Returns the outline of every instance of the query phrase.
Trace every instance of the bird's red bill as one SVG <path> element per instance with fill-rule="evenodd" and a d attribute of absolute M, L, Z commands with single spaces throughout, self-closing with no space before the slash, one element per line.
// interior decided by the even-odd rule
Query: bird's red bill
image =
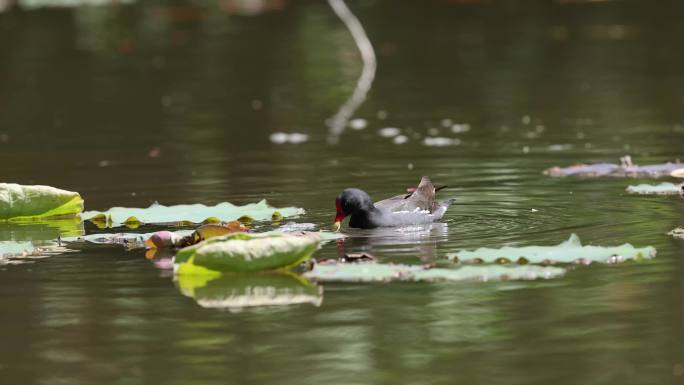
<path fill-rule="evenodd" d="M 341 203 L 339 199 L 336 199 L 336 213 L 335 222 L 341 222 L 347 216 L 342 208 Z"/>

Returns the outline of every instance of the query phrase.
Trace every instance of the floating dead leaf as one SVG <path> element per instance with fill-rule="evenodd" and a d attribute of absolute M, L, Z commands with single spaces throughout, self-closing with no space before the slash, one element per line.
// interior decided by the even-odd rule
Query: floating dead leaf
<path fill-rule="evenodd" d="M 660 177 L 669 175 L 673 171 L 684 168 L 684 163 L 666 163 L 641 166 L 633 164 L 629 156 L 621 158 L 621 164 L 604 163 L 590 164 L 580 164 L 567 167 L 553 167 L 544 171 L 544 174 L 554 177 L 565 177 L 569 176 L 590 177 Z"/>

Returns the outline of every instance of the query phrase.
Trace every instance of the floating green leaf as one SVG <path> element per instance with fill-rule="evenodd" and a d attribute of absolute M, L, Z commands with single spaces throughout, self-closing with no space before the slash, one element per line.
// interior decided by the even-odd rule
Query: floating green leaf
<path fill-rule="evenodd" d="M 501 266 L 497 265 L 481 266 L 463 266 L 455 268 L 429 268 L 417 265 L 385 264 L 371 262 L 373 263 L 345 263 L 317 264 L 312 270 L 305 273 L 304 277 L 317 281 L 328 282 L 377 282 L 400 281 L 425 281 L 429 282 L 444 281 L 481 281 L 504 280 L 524 280 L 547 279 L 559 277 L 565 273 L 565 269 L 548 266 Z"/>
<path fill-rule="evenodd" d="M 209 239 L 180 250 L 175 257 L 176 273 L 180 275 L 188 274 L 215 275 L 219 272 L 253 272 L 286 268 L 296 265 L 309 258 L 318 247 L 320 242 L 320 235 L 314 232 L 298 235 L 276 232 L 254 234 L 244 233 L 236 233 Z"/>
<path fill-rule="evenodd" d="M 450 259 L 463 262 L 472 261 L 479 261 L 487 263 L 498 263 L 510 261 L 514 262 L 521 261 L 525 263 L 588 263 L 592 262 L 609 263 L 616 263 L 631 259 L 636 260 L 653 258 L 656 254 L 656 249 L 650 246 L 637 249 L 628 243 L 618 246 L 605 247 L 599 246 L 583 246 L 577 234 L 572 234 L 568 240 L 554 246 L 503 247 L 499 249 L 487 248 L 482 248 L 472 251 L 462 251 L 446 255 Z"/>
<path fill-rule="evenodd" d="M 657 185 L 643 184 L 635 185 L 631 185 L 626 188 L 626 191 L 633 194 L 648 195 L 677 195 L 682 194 L 684 184 L 675 184 L 667 182 L 665 183 L 661 183 Z"/>
<path fill-rule="evenodd" d="M 233 220 L 242 216 L 248 215 L 255 220 L 270 220 L 274 212 L 278 211 L 282 216 L 287 217 L 304 214 L 304 209 L 292 207 L 276 208 L 268 205 L 266 200 L 256 203 L 238 206 L 225 202 L 212 206 L 208 206 L 201 204 L 186 204 L 170 206 L 166 206 L 156 203 L 147 208 L 135 208 L 115 207 L 103 212 L 97 211 L 88 211 L 83 213 L 82 217 L 87 220 L 109 223 L 113 225 L 149 223 L 164 224 L 185 221 L 193 224 L 197 224 L 218 219 L 224 221 Z"/>
<path fill-rule="evenodd" d="M 83 201 L 81 197 L 78 193 L 41 185 L 29 186 L 7 183 L 0 183 L 0 221 L 30 221 L 40 219 L 74 217 L 83 211 Z"/>
<path fill-rule="evenodd" d="M 248 307 L 278 306 L 298 304 L 311 304 L 318 307 L 322 301 L 323 288 L 293 274 L 267 273 L 263 274 L 227 274 L 211 278 L 205 276 L 189 275 L 183 275 L 177 276 L 176 281 L 178 287 L 183 294 L 194 299 L 201 307 L 237 310 Z"/>

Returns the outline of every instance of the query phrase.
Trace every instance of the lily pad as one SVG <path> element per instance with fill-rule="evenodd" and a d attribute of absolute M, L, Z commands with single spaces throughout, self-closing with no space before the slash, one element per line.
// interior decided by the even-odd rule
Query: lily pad
<path fill-rule="evenodd" d="M 177 265 L 176 274 L 201 275 L 215 275 L 220 272 L 252 272 L 288 268 L 298 264 L 309 258 L 318 248 L 320 241 L 320 235 L 314 232 L 297 235 L 278 232 L 269 232 L 256 234 L 238 233 L 212 238 L 182 249 L 176 254 L 175 261 Z"/>
<path fill-rule="evenodd" d="M 616 263 L 628 260 L 637 260 L 654 258 L 656 254 L 656 249 L 650 246 L 637 248 L 628 243 L 618 246 L 605 247 L 601 246 L 583 246 L 577 234 L 572 234 L 569 239 L 555 246 L 538 246 L 491 248 L 482 248 L 472 251 L 461 251 L 446 255 L 449 259 L 463 262 L 474 261 L 489 263 L 496 263 L 517 262 L 521 264 L 534 263 L 589 263 L 593 262 L 606 263 Z"/>
<path fill-rule="evenodd" d="M 0 221 L 28 221 L 53 218 L 76 217 L 83 209 L 83 200 L 78 193 L 47 186 L 37 185 L 30 186 L 8 183 L 0 183 Z"/>
<path fill-rule="evenodd" d="M 284 217 L 289 217 L 304 214 L 304 209 L 292 207 L 277 208 L 271 206 L 264 200 L 257 203 L 238 206 L 225 202 L 212 206 L 208 206 L 201 204 L 185 204 L 170 206 L 166 206 L 156 203 L 147 208 L 135 208 L 115 207 L 105 211 L 87 211 L 82 214 L 83 219 L 95 222 L 103 222 L 113 225 L 138 225 L 142 223 L 168 224 L 182 222 L 190 224 L 197 224 L 205 222 L 215 222 L 217 218 L 223 221 L 233 220 L 242 216 L 247 215 L 255 220 L 270 220 L 276 210 Z"/>
<path fill-rule="evenodd" d="M 229 274 L 218 277 L 207 279 L 203 276 L 185 275 L 177 276 L 176 282 L 179 289 L 183 294 L 194 299 L 201 307 L 224 309 L 234 311 L 249 307 L 280 306 L 299 304 L 310 304 L 318 307 L 323 301 L 323 288 L 295 275 L 287 274 L 269 273 L 271 274 Z"/>
<path fill-rule="evenodd" d="M 641 166 L 633 164 L 629 156 L 621 157 L 621 164 L 604 163 L 590 164 L 580 164 L 567 167 L 553 167 L 544 171 L 544 174 L 554 177 L 565 177 L 569 176 L 590 177 L 658 177 L 667 176 L 673 171 L 684 167 L 684 163 L 667 163 Z"/>
<path fill-rule="evenodd" d="M 373 263 L 352 263 L 318 264 L 310 271 L 306 272 L 303 276 L 315 281 L 328 282 L 374 282 L 407 281 L 435 282 L 446 281 L 481 281 L 504 280 L 524 280 L 547 279 L 559 277 L 565 273 L 565 269 L 551 266 L 502 266 L 498 265 L 480 266 L 465 266 L 454 268 L 430 268 L 417 265 L 387 264 Z"/>
<path fill-rule="evenodd" d="M 675 184 L 667 182 L 656 185 L 645 184 L 633 185 L 628 186 L 626 190 L 628 193 L 644 195 L 678 195 L 683 193 L 684 184 Z"/>

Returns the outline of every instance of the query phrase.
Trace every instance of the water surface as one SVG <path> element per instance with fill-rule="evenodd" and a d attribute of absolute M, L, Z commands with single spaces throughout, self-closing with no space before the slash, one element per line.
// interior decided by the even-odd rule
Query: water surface
<path fill-rule="evenodd" d="M 322 304 L 259 308 L 235 312 L 205 309 L 179 291 L 172 278 L 144 258 L 142 252 L 107 249 L 68 254 L 0 268 L 0 379 L 9 384 L 266 384 L 448 384 L 679 384 L 684 374 L 684 266 L 681 261 L 684 244 L 664 234 L 684 222 L 684 202 L 678 197 L 627 196 L 624 187 L 647 180 L 599 179 L 551 179 L 540 174 L 546 167 L 584 162 L 613 161 L 628 153 L 641 165 L 680 158 L 684 129 L 684 55 L 681 49 L 683 5 L 675 1 L 525 2 L 432 1 L 422 5 L 384 1 L 350 2 L 377 51 L 378 69 L 369 97 L 354 116 L 368 121 L 365 130 L 345 129 L 336 145 L 329 144 L 326 121 L 352 92 L 362 65 L 349 33 L 324 2 L 267 2 L 264 11 L 249 15 L 227 2 L 179 2 L 174 5 L 154 1 L 120 6 L 6 11 L 0 18 L 0 180 L 28 184 L 47 184 L 81 192 L 89 209 L 186 203 L 250 203 L 266 198 L 272 205 L 305 207 L 307 214 L 295 220 L 327 227 L 334 218 L 334 198 L 344 187 L 361 187 L 378 199 L 399 193 L 425 175 L 448 187 L 441 195 L 458 199 L 438 228 L 426 235 L 344 229 L 351 237 L 341 246 L 329 242 L 315 257 L 336 258 L 340 246 L 347 252 L 370 252 L 384 262 L 427 263 L 464 248 L 558 244 L 574 232 L 587 244 L 655 246 L 659 253 L 653 261 L 576 267 L 558 280 L 524 282 L 324 284 Z M 44 239 L 59 235 L 59 229 L 0 227 L 3 239 Z M 273 132 L 304 132 L 310 139 L 302 144 L 274 144 L 268 139 Z M 377 132 L 395 126 L 409 141 L 399 146 Z M 457 144 L 441 147 L 423 145 L 425 136 L 458 139 Z M 453 124 L 469 124 L 468 132 L 453 133 Z"/>

